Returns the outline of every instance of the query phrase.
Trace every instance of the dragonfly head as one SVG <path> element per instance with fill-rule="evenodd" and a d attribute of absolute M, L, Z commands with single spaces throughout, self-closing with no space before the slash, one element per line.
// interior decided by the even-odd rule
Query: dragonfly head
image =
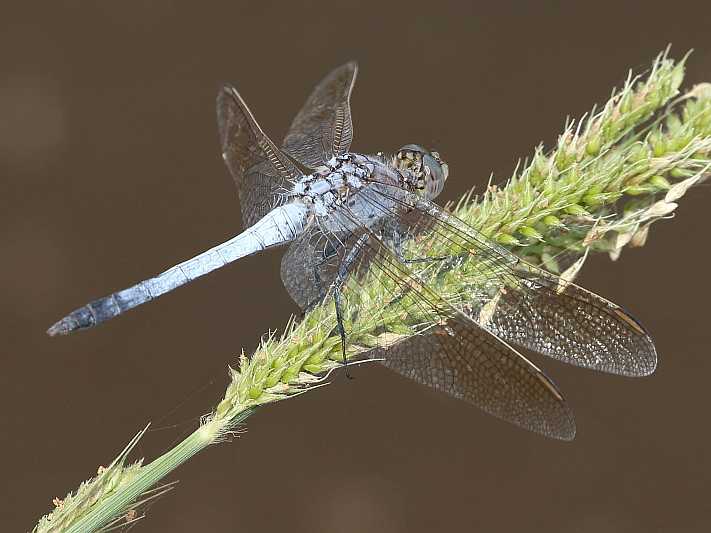
<path fill-rule="evenodd" d="M 428 200 L 433 199 L 439 195 L 443 188 L 448 175 L 448 165 L 442 160 L 437 152 L 428 150 L 417 144 L 408 144 L 399 149 L 394 160 L 396 168 L 401 171 L 406 171 L 414 180 L 408 183 Z"/>

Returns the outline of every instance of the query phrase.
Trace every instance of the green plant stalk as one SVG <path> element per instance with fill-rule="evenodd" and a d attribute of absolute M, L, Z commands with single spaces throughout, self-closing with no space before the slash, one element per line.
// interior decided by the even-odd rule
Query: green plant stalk
<path fill-rule="evenodd" d="M 606 252 L 615 260 L 624 246 L 643 246 L 652 223 L 669 215 L 688 188 L 707 177 L 711 158 L 711 85 L 700 85 L 673 101 L 683 80 L 685 60 L 676 63 L 664 53 L 657 58 L 645 80 L 630 77 L 623 88 L 615 92 L 603 108 L 576 124 L 569 123 L 553 151 L 547 153 L 539 146 L 530 161 L 521 165 L 503 188 L 489 186 L 482 196 L 466 195 L 453 210 L 458 217 L 527 260 L 572 280 L 587 252 Z M 131 445 L 108 467 L 60 502 L 56 510 L 41 519 L 33 531 L 96 531 L 136 508 L 139 497 L 200 450 L 225 438 L 258 407 L 321 387 L 330 372 L 341 366 L 341 346 L 332 305 L 325 304 L 310 311 L 299 324 L 292 317 L 281 336 L 268 334 L 250 359 L 242 353 L 237 370 L 230 368 L 230 382 L 222 400 L 194 433 L 150 464 L 124 464 Z M 363 316 L 372 313 L 377 319 L 350 324 L 347 351 L 349 360 L 365 354 L 384 335 L 411 335 L 417 333 L 421 318 L 377 313 L 387 295 L 380 284 L 365 282 L 360 288 L 358 306 Z M 457 265 L 447 272 L 420 270 L 416 273 L 451 302 L 465 301 L 472 285 L 481 282 L 482 269 L 471 261 Z"/>
<path fill-rule="evenodd" d="M 142 495 L 148 491 L 168 474 L 207 446 L 214 443 L 216 434 L 222 429 L 213 424 L 204 424 L 171 450 L 140 469 L 132 478 L 131 482 L 110 493 L 101 501 L 101 505 L 95 508 L 85 519 L 68 526 L 64 531 L 68 533 L 81 533 L 89 531 L 94 531 L 109 523 L 116 517 L 126 513 Z M 237 424 L 249 416 L 250 410 L 244 410 L 231 423 Z"/>

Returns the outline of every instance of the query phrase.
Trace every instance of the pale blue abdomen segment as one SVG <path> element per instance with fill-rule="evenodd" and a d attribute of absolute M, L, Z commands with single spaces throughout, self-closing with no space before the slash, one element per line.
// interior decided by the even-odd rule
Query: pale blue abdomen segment
<path fill-rule="evenodd" d="M 128 288 L 91 302 L 72 312 L 49 328 L 47 332 L 51 336 L 67 334 L 80 329 L 84 329 L 97 325 L 141 304 L 149 301 L 238 259 L 261 251 L 267 248 L 287 243 L 293 240 L 302 232 L 306 223 L 308 212 L 307 207 L 301 203 L 291 203 L 274 209 L 254 225 L 239 235 L 209 250 L 173 267 L 158 275 Z"/>

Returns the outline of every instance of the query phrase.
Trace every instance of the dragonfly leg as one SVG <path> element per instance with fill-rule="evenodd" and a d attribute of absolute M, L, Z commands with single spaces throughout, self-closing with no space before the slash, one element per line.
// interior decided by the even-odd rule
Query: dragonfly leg
<path fill-rule="evenodd" d="M 408 259 L 403 257 L 399 257 L 401 261 L 406 264 L 423 263 L 428 263 L 447 260 L 455 256 L 438 256 L 436 257 L 430 257 L 412 258 Z"/>
<path fill-rule="evenodd" d="M 337 322 L 337 326 L 341 340 L 343 362 L 344 366 L 348 366 L 346 351 L 346 335 L 345 328 L 343 324 L 343 317 L 341 295 L 342 288 L 346 281 L 357 257 L 359 257 L 362 250 L 370 237 L 367 233 L 359 238 L 340 263 L 337 274 L 332 286 Z M 352 377 L 346 368 L 346 375 L 350 380 Z"/>
<path fill-rule="evenodd" d="M 310 311 L 324 300 L 326 296 L 326 288 L 320 274 L 320 268 L 336 255 L 336 249 L 332 248 L 324 251 L 323 256 L 320 261 L 314 264 L 312 268 L 315 284 L 318 288 L 318 295 L 314 301 L 309 302 L 306 306 L 304 311 L 305 313 Z"/>
<path fill-rule="evenodd" d="M 430 263 L 440 261 L 442 261 L 453 258 L 455 256 L 444 256 L 424 257 L 406 258 L 403 249 L 403 242 L 402 235 L 396 231 L 391 231 L 387 236 L 387 240 L 390 242 L 392 249 L 397 257 L 403 264 L 426 263 Z"/>
<path fill-rule="evenodd" d="M 333 294 L 337 320 L 337 326 L 341 340 L 342 353 L 343 365 L 346 367 L 348 366 L 346 355 L 346 335 L 343 323 L 341 300 L 340 286 L 337 290 L 335 288 Z M 346 377 L 352 380 L 352 376 L 349 373 L 347 367 L 346 369 Z"/>

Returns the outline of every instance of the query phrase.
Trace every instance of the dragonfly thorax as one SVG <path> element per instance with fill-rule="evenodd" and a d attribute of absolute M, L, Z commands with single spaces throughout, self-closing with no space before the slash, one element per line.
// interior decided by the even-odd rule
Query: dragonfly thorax
<path fill-rule="evenodd" d="M 327 216 L 335 209 L 342 205 L 350 205 L 357 192 L 365 186 L 376 170 L 377 162 L 356 154 L 348 154 L 332 158 L 323 166 L 318 168 L 311 174 L 304 176 L 296 182 L 292 190 L 291 195 L 310 205 L 315 215 L 320 217 Z"/>

